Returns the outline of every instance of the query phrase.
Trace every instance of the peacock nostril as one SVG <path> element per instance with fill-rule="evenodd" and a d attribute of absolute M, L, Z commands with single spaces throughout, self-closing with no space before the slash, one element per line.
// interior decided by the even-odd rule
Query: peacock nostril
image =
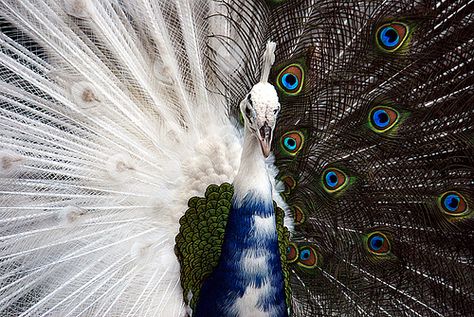
<path fill-rule="evenodd" d="M 271 133 L 271 128 L 266 121 L 263 126 L 259 129 L 260 135 L 260 136 L 263 140 L 270 139 Z"/>

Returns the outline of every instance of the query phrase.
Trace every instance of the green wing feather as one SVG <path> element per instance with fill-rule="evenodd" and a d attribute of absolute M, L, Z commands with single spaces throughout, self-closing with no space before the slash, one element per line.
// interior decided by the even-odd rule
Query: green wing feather
<path fill-rule="evenodd" d="M 220 185 L 210 185 L 206 190 L 205 197 L 192 197 L 188 202 L 188 209 L 185 214 L 180 220 L 180 230 L 176 238 L 175 252 L 179 259 L 181 270 L 181 282 L 184 298 L 187 304 L 192 308 L 194 308 L 198 298 L 200 289 L 202 282 L 212 271 L 217 266 L 221 251 L 222 246 L 233 193 L 233 186 L 227 183 Z"/>
<path fill-rule="evenodd" d="M 284 222 L 285 214 L 283 210 L 277 206 L 277 205 L 274 201 L 274 208 L 276 215 L 276 223 L 278 238 L 280 255 L 283 274 L 284 278 L 285 288 L 285 295 L 287 307 L 291 307 L 291 299 L 290 276 L 290 270 L 289 266 L 287 262 L 287 249 L 289 244 L 290 234 L 289 230 L 284 226 Z"/>
<path fill-rule="evenodd" d="M 181 283 L 183 290 L 183 296 L 187 305 L 194 309 L 198 299 L 202 283 L 218 264 L 224 239 L 224 235 L 234 190 L 232 184 L 224 183 L 219 186 L 214 184 L 208 186 L 204 197 L 192 197 L 188 202 L 188 209 L 180 220 L 180 229 L 176 239 L 175 252 L 180 263 L 181 271 Z M 289 284 L 290 272 L 286 260 L 286 252 L 290 237 L 289 230 L 283 225 L 285 215 L 283 210 L 274 203 L 274 208 L 276 212 L 277 229 L 282 268 L 285 281 L 286 303 L 290 308 L 291 290 Z"/>

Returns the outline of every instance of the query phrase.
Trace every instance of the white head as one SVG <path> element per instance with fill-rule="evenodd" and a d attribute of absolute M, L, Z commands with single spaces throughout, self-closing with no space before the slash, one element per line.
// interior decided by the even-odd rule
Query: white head
<path fill-rule="evenodd" d="M 266 157 L 270 154 L 273 132 L 276 123 L 276 119 L 280 109 L 280 106 L 275 88 L 267 82 L 260 82 L 255 85 L 240 104 L 240 108 L 244 122 L 244 125 L 247 132 L 255 136 L 260 143 L 263 155 Z"/>
<path fill-rule="evenodd" d="M 263 155 L 267 158 L 270 153 L 272 138 L 277 116 L 280 110 L 280 106 L 276 90 L 268 81 L 270 71 L 275 59 L 274 55 L 276 44 L 273 42 L 268 42 L 266 48 L 263 58 L 263 64 L 260 82 L 253 86 L 250 92 L 240 104 L 240 108 L 244 121 L 244 125 L 247 133 L 254 135 L 260 143 Z"/>

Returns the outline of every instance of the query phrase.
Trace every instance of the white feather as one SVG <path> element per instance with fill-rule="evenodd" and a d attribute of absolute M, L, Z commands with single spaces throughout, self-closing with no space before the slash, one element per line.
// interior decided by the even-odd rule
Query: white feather
<path fill-rule="evenodd" d="M 203 18 L 214 7 L 206 6 L 199 10 L 191 1 L 153 1 L 141 0 L 137 3 L 120 5 L 114 1 L 5 1 L 0 2 L 2 12 L 45 49 L 46 59 L 41 58 L 3 34 L 0 38 L 2 72 L 0 134 L 0 216 L 2 247 L 0 253 L 0 310 L 8 315 L 99 316 L 113 315 L 136 316 L 158 315 L 177 316 L 185 314 L 179 279 L 179 267 L 174 252 L 174 239 L 178 229 L 178 219 L 183 215 L 190 197 L 202 194 L 210 183 L 232 182 L 238 167 L 241 149 L 240 133 L 228 119 L 225 98 L 210 92 L 212 83 L 205 80 L 208 74 L 202 57 L 205 53 L 208 30 Z M 20 83 L 12 81 L 8 69 L 23 79 Z M 171 23 L 171 11 L 180 20 L 180 24 Z M 228 65 L 233 70 L 239 65 Z"/>
<path fill-rule="evenodd" d="M 35 316 L 183 316 L 186 312 L 179 280 L 179 267 L 174 251 L 174 240 L 189 198 L 203 193 L 209 184 L 233 181 L 239 167 L 242 148 L 241 132 L 229 118 L 226 97 L 212 92 L 222 90 L 222 83 L 212 77 L 205 58 L 211 48 L 215 51 L 215 61 L 229 77 L 240 69 L 245 52 L 232 56 L 208 34 L 230 35 L 235 33 L 228 21 L 218 16 L 225 9 L 208 1 L 173 0 L 158 1 L 150 0 L 125 1 L 105 0 L 1 0 L 0 7 L 3 15 L 44 50 L 36 54 L 5 34 L 0 34 L 0 103 L 0 286 L 0 313 L 8 315 Z"/>

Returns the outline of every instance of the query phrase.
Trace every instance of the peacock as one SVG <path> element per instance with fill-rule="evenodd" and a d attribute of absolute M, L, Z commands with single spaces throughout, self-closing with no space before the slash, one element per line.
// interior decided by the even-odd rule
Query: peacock
<path fill-rule="evenodd" d="M 474 316 L 474 0 L 375 0 L 371 1 L 281 0 L 0 0 L 0 316 L 238 316 L 242 317 L 323 316 Z"/>

